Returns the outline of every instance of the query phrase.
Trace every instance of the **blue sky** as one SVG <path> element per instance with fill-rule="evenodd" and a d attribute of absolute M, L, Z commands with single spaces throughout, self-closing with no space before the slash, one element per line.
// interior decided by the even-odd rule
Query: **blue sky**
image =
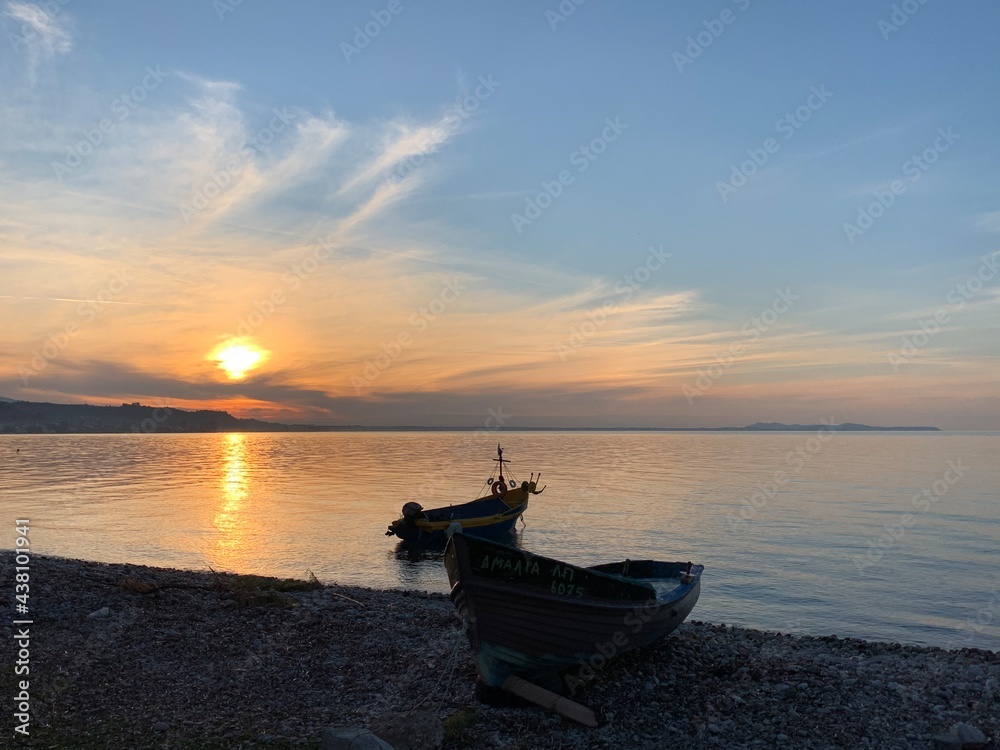
<path fill-rule="evenodd" d="M 59 3 L 5 3 L 0 58 L 4 108 L 0 274 L 0 391 L 16 398 L 220 405 L 246 415 L 373 424 L 480 424 L 497 405 L 514 415 L 508 424 L 711 426 L 758 421 L 920 423 L 955 429 L 1000 429 L 997 257 L 1000 235 L 996 137 L 1000 8 L 987 2 L 767 4 L 746 0 L 677 6 L 654 3 L 260 3 Z M 233 379 L 211 356 L 233 338 L 261 356 L 251 371 Z M 320 260 L 294 284 L 284 274 L 315 252 L 317 237 L 328 238 Z M 206 207 L 194 210 L 195 196 L 225 171 Z M 100 142 L 63 170 L 90 131 Z M 278 303 L 236 331 L 276 291 Z M 442 314 L 423 319 L 418 311 L 435 301 Z M 104 291 L 91 316 L 77 307 Z M 115 292 L 113 274 L 126 268 L 127 283 Z M 976 292 L 957 291 L 979 273 Z M 879 213 L 863 228 L 858 211 Z"/>

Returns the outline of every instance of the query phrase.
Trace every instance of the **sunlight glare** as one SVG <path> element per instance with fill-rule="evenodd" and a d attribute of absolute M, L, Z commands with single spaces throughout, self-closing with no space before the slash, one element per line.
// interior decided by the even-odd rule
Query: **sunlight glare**
<path fill-rule="evenodd" d="M 257 367 L 265 361 L 269 353 L 246 339 L 230 339 L 216 346 L 206 358 L 217 362 L 220 369 L 224 370 L 230 380 L 239 380 L 246 376 L 247 372 Z"/>

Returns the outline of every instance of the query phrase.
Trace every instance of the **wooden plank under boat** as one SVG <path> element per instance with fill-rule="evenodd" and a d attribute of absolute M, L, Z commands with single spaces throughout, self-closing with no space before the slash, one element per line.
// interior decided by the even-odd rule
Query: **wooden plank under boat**
<path fill-rule="evenodd" d="M 459 533 L 452 536 L 445 553 L 445 564 L 451 584 L 451 597 L 465 624 L 481 680 L 498 689 L 509 676 L 517 676 L 559 692 L 592 676 L 607 660 L 622 653 L 657 642 L 678 627 L 690 613 L 698 599 L 703 566 L 686 562 L 626 561 L 583 568 L 485 539 Z"/>
<path fill-rule="evenodd" d="M 404 504 L 401 517 L 387 527 L 386 536 L 394 535 L 407 542 L 428 543 L 445 542 L 448 529 L 458 529 L 471 534 L 501 537 L 511 532 L 517 521 L 527 509 L 530 496 L 539 494 L 545 489 L 537 490 L 537 480 L 532 472 L 530 481 L 518 483 L 511 478 L 504 476 L 504 466 L 511 462 L 503 458 L 502 448 L 497 444 L 498 459 L 492 459 L 498 465 L 486 483 L 492 492 L 469 502 L 426 510 L 415 501 Z"/>

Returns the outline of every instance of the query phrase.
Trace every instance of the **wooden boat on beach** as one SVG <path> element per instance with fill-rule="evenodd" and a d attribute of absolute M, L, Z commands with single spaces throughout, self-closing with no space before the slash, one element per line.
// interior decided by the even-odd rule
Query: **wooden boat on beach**
<path fill-rule="evenodd" d="M 583 568 L 467 534 L 453 534 L 445 553 L 445 564 L 451 584 L 451 597 L 465 624 L 481 680 L 491 687 L 509 689 L 511 680 L 530 683 L 558 693 L 573 692 L 600 669 L 606 661 L 622 653 L 651 644 L 665 637 L 683 622 L 697 602 L 703 566 L 688 562 L 626 561 Z"/>
<path fill-rule="evenodd" d="M 504 467 L 511 462 L 503 458 L 502 449 L 498 443 L 497 452 L 498 458 L 493 460 L 497 464 L 486 483 L 490 493 L 469 502 L 426 510 L 418 502 L 410 501 L 403 505 L 401 517 L 387 527 L 386 536 L 394 535 L 405 541 L 423 544 L 445 543 L 447 529 L 462 531 L 468 534 L 498 536 L 509 534 L 527 509 L 530 496 L 540 494 L 545 488 L 537 489 L 537 483 L 541 475 L 537 477 L 532 472 L 530 480 L 519 483 L 509 475 L 504 477 Z"/>

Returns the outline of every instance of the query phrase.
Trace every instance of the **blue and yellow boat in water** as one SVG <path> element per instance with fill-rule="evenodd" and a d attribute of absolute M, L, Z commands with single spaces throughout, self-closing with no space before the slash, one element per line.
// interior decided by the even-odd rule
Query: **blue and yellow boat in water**
<path fill-rule="evenodd" d="M 498 443 L 497 450 L 498 458 L 492 460 L 497 464 L 483 488 L 489 487 L 489 493 L 469 502 L 426 510 L 418 502 L 410 501 L 403 505 L 400 518 L 388 526 L 386 536 L 396 536 L 405 541 L 431 544 L 446 542 L 448 529 L 478 536 L 501 537 L 510 533 L 527 508 L 530 496 L 539 494 L 545 489 L 536 489 L 541 473 L 536 478 L 533 472 L 529 481 L 518 482 L 509 474 L 505 476 L 505 466 L 511 462 L 503 458 L 503 450 Z"/>

